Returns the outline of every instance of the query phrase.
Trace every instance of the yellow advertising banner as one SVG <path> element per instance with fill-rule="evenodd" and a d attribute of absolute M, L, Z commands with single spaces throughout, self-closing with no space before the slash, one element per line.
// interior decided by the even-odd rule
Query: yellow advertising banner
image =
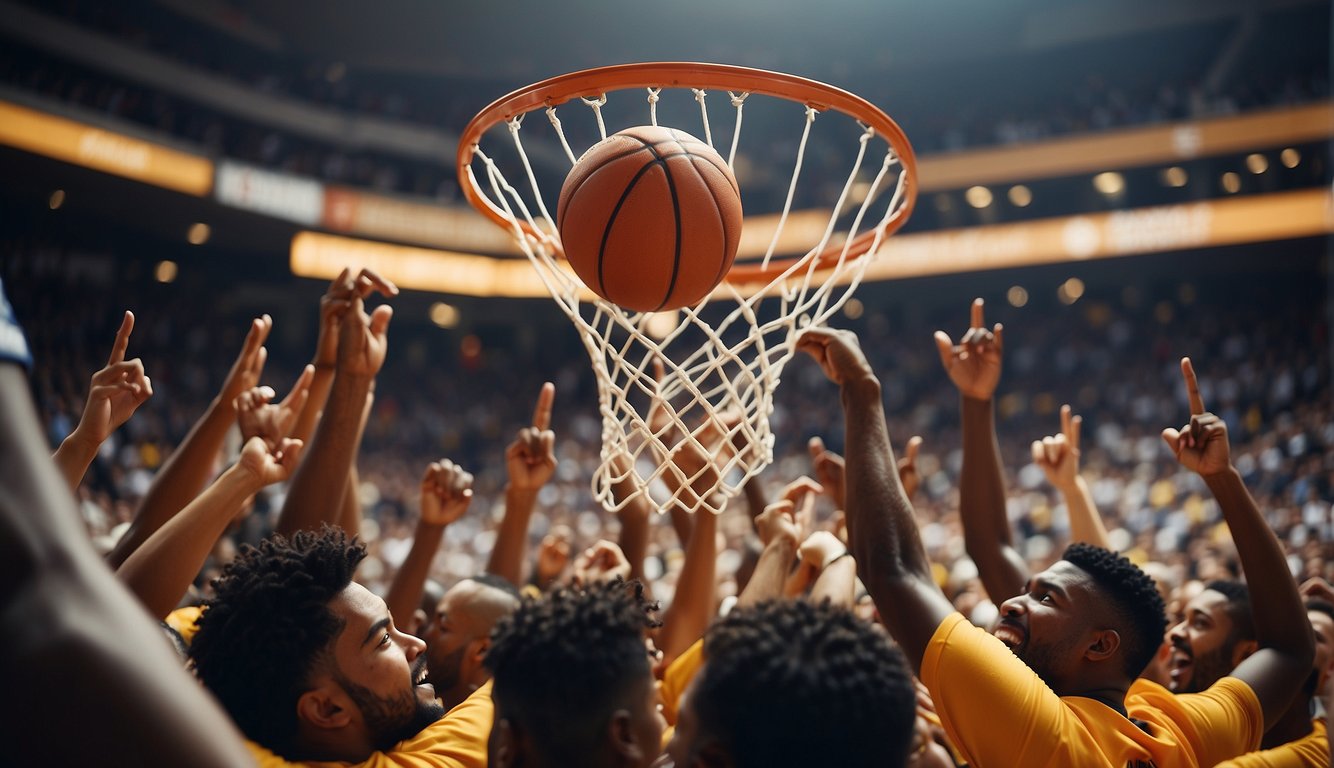
<path fill-rule="evenodd" d="M 196 196 L 207 196 L 212 188 L 213 164 L 209 159 L 92 126 L 83 123 L 0 101 L 0 143 L 59 160 Z"/>

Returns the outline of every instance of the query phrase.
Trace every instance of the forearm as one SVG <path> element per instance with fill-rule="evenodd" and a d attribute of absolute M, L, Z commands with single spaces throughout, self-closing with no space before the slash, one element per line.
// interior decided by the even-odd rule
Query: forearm
<path fill-rule="evenodd" d="M 797 542 L 785 536 L 777 536 L 766 545 L 759 558 L 749 581 L 738 597 L 736 607 L 741 608 L 757 604 L 764 601 L 781 597 L 785 580 L 794 561 L 797 550 Z"/>
<path fill-rule="evenodd" d="M 77 492 L 79 486 L 89 467 L 97 454 L 100 444 L 83 438 L 76 430 L 64 439 L 51 458 L 71 491 Z"/>
<path fill-rule="evenodd" d="M 835 560 L 824 567 L 812 588 L 809 599 L 817 604 L 828 599 L 831 604 L 851 609 L 856 601 L 856 561 L 850 556 L 845 556 Z"/>
<path fill-rule="evenodd" d="M 260 489 L 261 485 L 243 470 L 233 467 L 225 472 L 209 487 L 179 513 L 153 533 L 117 570 L 117 576 L 144 605 L 154 618 L 163 619 L 175 608 L 204 564 L 210 552 L 250 495 Z"/>
<path fill-rule="evenodd" d="M 964 530 L 966 551 L 977 565 L 980 578 L 992 601 L 997 604 L 1021 592 L 1028 576 L 1022 561 L 1013 550 L 1012 537 L 1007 515 L 1003 473 L 994 425 L 994 410 L 992 401 L 961 397 L 963 456 L 960 484 L 960 515 Z"/>
<path fill-rule="evenodd" d="M 391 616 L 401 629 L 409 626 L 408 617 L 412 616 L 421 601 L 425 583 L 429 575 L 431 563 L 442 542 L 445 526 L 427 524 L 419 522 L 413 542 L 409 552 L 394 577 L 385 600 Z"/>
<path fill-rule="evenodd" d="M 715 613 L 716 573 L 717 547 L 716 543 L 717 515 L 702 509 L 697 511 L 672 602 L 663 620 L 664 625 L 659 634 L 658 644 L 664 655 L 664 663 L 669 663 L 688 648 L 693 642 L 701 637 Z"/>
<path fill-rule="evenodd" d="M 935 630 L 953 608 L 934 581 L 916 523 L 914 511 L 903 490 L 884 420 L 879 381 L 872 378 L 845 384 L 841 393 L 846 419 L 846 514 L 850 547 L 860 577 L 875 602 L 884 623 L 916 669 Z"/>
<path fill-rule="evenodd" d="M 292 430 L 290 437 L 301 440 L 308 445 L 315 430 L 320 415 L 326 404 L 334 378 L 334 368 L 330 365 L 317 365 L 311 381 L 307 400 Z"/>
<path fill-rule="evenodd" d="M 614 500 L 622 506 L 616 514 L 620 524 L 620 530 L 618 543 L 631 567 L 630 578 L 639 580 L 647 586 L 644 571 L 644 563 L 647 553 L 651 517 L 652 513 L 646 492 L 638 493 L 632 478 L 633 468 L 628 459 L 621 459 L 616 466 L 618 479 L 613 481 L 612 488 Z"/>
<path fill-rule="evenodd" d="M 17 365 L 0 363 L 0 456 L 0 559 L 0 582 L 5 585 L 0 625 L 6 639 L 0 646 L 0 667 L 8 671 L 0 718 L 25 725 L 11 730 L 5 755 L 19 764 L 42 762 L 53 764 L 138 763 L 171 765 L 232 766 L 253 763 L 229 719 L 174 658 L 158 629 L 95 554 L 83 530 L 66 484 L 51 464 L 28 390 L 28 379 Z M 50 683 L 55 679 L 77 679 L 85 702 L 115 702 L 87 719 L 80 738 L 70 740 L 66 718 L 31 718 L 32 711 L 69 711 L 68 693 Z"/>
<path fill-rule="evenodd" d="M 335 379 L 322 417 L 317 427 L 311 444 L 292 479 L 275 531 L 288 536 L 296 531 L 317 529 L 324 522 L 335 522 L 342 507 L 350 469 L 358 451 L 362 419 L 372 381 L 370 377 L 339 374 Z"/>
<path fill-rule="evenodd" d="M 361 529 L 362 513 L 359 494 L 360 488 L 359 471 L 355 465 L 349 469 L 348 477 L 341 498 L 340 507 L 336 519 L 336 524 L 350 535 L 358 535 Z"/>
<path fill-rule="evenodd" d="M 505 490 L 505 512 L 486 568 L 487 572 L 504 578 L 515 584 L 522 584 L 522 571 L 526 552 L 527 532 L 538 494 L 538 489 L 515 488 L 512 484 Z"/>
<path fill-rule="evenodd" d="M 743 492 L 747 503 L 750 516 L 752 520 L 760 515 L 768 504 L 760 479 L 758 475 L 750 478 L 743 484 Z"/>
<path fill-rule="evenodd" d="M 1296 583 L 1290 575 L 1282 547 L 1264 519 L 1236 469 L 1230 466 L 1226 471 L 1203 477 L 1217 501 L 1231 532 L 1248 585 L 1257 641 L 1260 647 L 1269 648 L 1305 661 L 1308 667 L 1313 650 L 1310 626 Z"/>
<path fill-rule="evenodd" d="M 1093 501 L 1090 488 L 1082 476 L 1076 475 L 1073 484 L 1060 489 L 1066 504 L 1070 525 L 1072 542 L 1088 543 L 1106 549 L 1111 549 L 1107 531 Z"/>
<path fill-rule="evenodd" d="M 155 476 L 136 513 L 134 520 L 107 558 L 110 567 L 117 568 L 154 532 L 186 506 L 202 489 L 212 473 L 215 460 L 236 417 L 234 404 L 216 398 Z"/>

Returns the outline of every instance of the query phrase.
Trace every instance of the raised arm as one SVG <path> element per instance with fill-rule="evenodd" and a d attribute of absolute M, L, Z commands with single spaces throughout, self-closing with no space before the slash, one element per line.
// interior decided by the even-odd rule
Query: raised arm
<path fill-rule="evenodd" d="M 671 604 L 663 614 L 662 625 L 656 642 L 663 655 L 663 664 L 669 664 L 701 637 L 716 613 L 717 518 L 720 516 L 701 506 L 692 516 L 693 522 L 686 546 L 682 567 Z"/>
<path fill-rule="evenodd" d="M 383 364 L 387 350 L 387 330 L 393 310 L 383 304 L 368 315 L 364 310 L 362 293 L 353 292 L 350 306 L 341 323 L 337 367 L 328 400 L 305 457 L 292 479 L 275 531 L 286 536 L 301 530 L 317 529 L 322 523 L 335 520 L 343 503 L 350 470 L 359 448 L 363 415 L 374 378 Z"/>
<path fill-rule="evenodd" d="M 634 469 L 632 460 L 624 454 L 619 454 L 613 459 L 617 475 L 612 484 L 612 493 L 620 507 L 616 513 L 620 523 L 619 546 L 630 565 L 630 579 L 637 579 L 647 587 L 647 581 L 644 574 L 644 561 L 647 555 L 652 513 L 652 509 L 646 493 L 638 492 L 632 476 Z"/>
<path fill-rule="evenodd" d="M 769 505 L 755 520 L 756 531 L 764 546 L 749 582 L 738 597 L 736 608 L 742 608 L 782 596 L 784 584 L 795 558 L 800 540 L 793 501 L 785 498 Z"/>
<path fill-rule="evenodd" d="M 1029 578 L 1028 568 L 1014 547 L 1007 515 L 1003 472 L 995 430 L 993 396 L 1000 378 L 1003 341 L 1001 324 L 989 331 L 984 325 L 982 299 L 975 299 L 971 307 L 971 326 L 956 346 L 942 330 L 934 335 L 943 366 L 960 393 L 963 440 L 963 461 L 960 484 L 960 512 L 964 530 L 966 551 L 977 565 L 980 578 L 992 601 L 997 604 L 1020 593 Z"/>
<path fill-rule="evenodd" d="M 420 604 L 425 583 L 429 575 L 431 563 L 440 546 L 447 526 L 458 520 L 466 513 L 473 495 L 472 487 L 473 476 L 446 458 L 428 465 L 421 480 L 420 515 L 412 546 L 393 579 L 385 601 L 392 617 L 403 626 L 409 626 L 409 619 Z"/>
<path fill-rule="evenodd" d="M 1094 503 L 1089 486 L 1079 473 L 1081 417 L 1073 415 L 1068 404 L 1061 407 L 1062 433 L 1031 443 L 1032 459 L 1043 471 L 1050 483 L 1060 491 L 1066 503 L 1071 530 L 1071 540 L 1110 549 L 1108 534 Z"/>
<path fill-rule="evenodd" d="M 5 670 L 5 695 L 0 698 L 0 715 L 8 724 L 4 760 L 16 764 L 87 765 L 123 764 L 223 766 L 253 765 L 236 728 L 218 705 L 184 669 L 159 630 L 92 550 L 66 483 L 52 464 L 29 392 L 29 381 L 19 362 L 28 360 L 27 347 L 0 288 L 0 425 L 0 582 L 0 634 L 0 669 Z M 33 717 L 31 713 L 70 711 L 69 692 L 53 680 L 76 680 L 85 701 L 106 703 L 79 725 L 79 738 L 71 738 L 68 717 Z"/>
<path fill-rule="evenodd" d="M 1261 703 L 1267 729 L 1281 717 L 1304 680 L 1311 672 L 1314 650 L 1312 630 L 1296 584 L 1290 574 L 1281 545 L 1266 522 L 1231 461 L 1226 423 L 1216 415 L 1206 412 L 1190 360 L 1183 357 L 1181 364 L 1191 410 L 1190 422 L 1180 429 L 1166 428 L 1162 436 L 1182 466 L 1199 474 L 1212 492 L 1229 527 L 1250 591 L 1250 601 L 1258 650 L 1240 663 L 1230 675 L 1247 682 Z"/>
<path fill-rule="evenodd" d="M 557 464 L 554 449 L 554 433 L 550 428 L 555 385 L 547 381 L 542 387 L 535 407 L 531 426 L 520 430 L 514 441 L 507 447 L 505 457 L 509 481 L 505 490 L 505 510 L 487 566 L 486 571 L 516 584 L 522 583 L 522 573 L 527 547 L 528 529 L 539 492 L 554 474 Z"/>
<path fill-rule="evenodd" d="M 862 354 L 855 334 L 818 327 L 805 331 L 797 347 L 814 357 L 829 378 L 840 386 L 846 426 L 846 512 L 850 549 L 857 563 L 858 574 L 872 596 L 887 628 L 916 668 L 920 666 L 925 649 L 939 624 L 953 612 L 953 607 L 936 584 L 916 524 L 914 512 L 902 488 L 884 417 L 880 383 Z"/>
<path fill-rule="evenodd" d="M 132 312 L 126 311 L 115 339 L 107 365 L 93 375 L 86 405 L 78 426 L 62 442 L 53 456 L 55 464 L 71 490 L 77 490 L 88 468 L 104 441 L 118 428 L 126 422 L 140 405 L 152 396 L 152 385 L 139 358 L 126 361 L 124 357 L 135 320 Z"/>
<path fill-rule="evenodd" d="M 827 600 L 831 603 L 852 610 L 856 601 L 856 564 L 846 546 L 833 534 L 827 531 L 816 531 L 809 536 L 799 549 L 799 556 L 804 564 L 808 563 L 817 575 L 808 598 L 817 603 Z"/>
<path fill-rule="evenodd" d="M 243 507 L 247 499 L 265 486 L 286 480 L 296 467 L 302 444 L 286 438 L 271 448 L 262 438 L 252 437 L 247 441 L 236 464 L 224 472 L 202 493 L 156 531 L 117 569 L 117 575 L 140 600 L 154 618 L 163 619 L 175 608 L 204 564 L 211 550 Z"/>
<path fill-rule="evenodd" d="M 214 462 L 236 417 L 235 398 L 258 384 L 267 355 L 263 345 L 272 326 L 271 318 L 265 315 L 252 321 L 241 351 L 214 400 L 156 474 L 128 529 L 107 557 L 112 569 L 116 568 L 155 531 L 193 499 L 203 488 L 214 470 Z"/>

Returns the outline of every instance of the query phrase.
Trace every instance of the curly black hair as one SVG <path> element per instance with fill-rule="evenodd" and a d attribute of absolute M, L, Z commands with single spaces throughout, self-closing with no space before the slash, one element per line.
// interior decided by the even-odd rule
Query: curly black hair
<path fill-rule="evenodd" d="M 1151 660 L 1164 639 L 1168 625 L 1165 606 L 1152 578 L 1126 558 L 1107 549 L 1084 543 L 1074 543 L 1063 552 L 1062 559 L 1076 566 L 1090 575 L 1100 590 L 1110 598 L 1117 613 L 1127 621 L 1129 631 L 1121 633 L 1124 648 L 1125 672 L 1131 678 L 1137 678 Z"/>
<path fill-rule="evenodd" d="M 289 539 L 277 534 L 255 546 L 246 546 L 212 583 L 216 596 L 206 603 L 189 653 L 197 676 L 222 704 L 248 738 L 284 756 L 290 755 L 297 729 L 296 701 L 305 690 L 312 668 L 328 654 L 344 623 L 330 611 L 330 601 L 350 585 L 356 566 L 366 555 L 365 546 L 336 528 L 325 525 L 320 532 L 298 531 Z"/>
<path fill-rule="evenodd" d="M 1214 580 L 1205 584 L 1204 591 L 1215 591 L 1227 597 L 1226 611 L 1233 624 L 1233 628 L 1230 637 L 1233 642 L 1245 640 L 1252 640 L 1256 638 L 1248 588 L 1243 582 L 1232 580 Z"/>
<path fill-rule="evenodd" d="M 658 625 L 653 617 L 657 604 L 646 599 L 642 583 L 617 580 L 580 589 L 560 588 L 540 599 L 526 599 L 515 612 L 497 622 L 484 663 L 493 675 L 493 696 L 496 722 L 504 719 L 526 732 L 549 765 L 589 765 L 604 749 L 607 722 L 615 711 L 626 707 L 645 684 L 651 684 L 651 669 L 645 643 L 646 631 Z"/>
<path fill-rule="evenodd" d="M 917 702 L 911 672 L 903 655 L 887 636 L 842 607 L 781 599 L 732 612 L 709 628 L 704 639 L 705 665 L 693 685 L 690 703 L 696 714 L 702 738 L 719 740 L 738 768 L 781 765 L 902 766 L 912 739 Z"/>

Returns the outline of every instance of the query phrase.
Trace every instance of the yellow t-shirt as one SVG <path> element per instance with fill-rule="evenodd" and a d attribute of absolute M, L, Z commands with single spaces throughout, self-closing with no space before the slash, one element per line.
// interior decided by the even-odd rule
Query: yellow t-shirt
<path fill-rule="evenodd" d="M 696 641 L 693 645 L 669 664 L 664 672 L 659 688 L 660 697 L 663 705 L 663 714 L 669 725 L 676 725 L 680 699 L 686 688 L 702 666 L 703 662 L 703 639 Z"/>
<path fill-rule="evenodd" d="M 1085 697 L 1059 697 L 1001 642 L 955 613 L 940 624 L 926 650 L 921 667 L 921 678 L 931 693 L 947 735 L 973 768 L 998 766 L 1108 768 L 1125 768 L 1150 761 L 1157 768 L 1200 768 L 1257 749 L 1263 730 L 1263 713 L 1253 691 L 1239 679 L 1225 677 L 1204 693 L 1178 696 L 1149 682 L 1125 698 L 1129 717 L 1148 723 L 1150 734 L 1103 703 Z"/>
<path fill-rule="evenodd" d="M 1313 721 L 1313 731 L 1303 738 L 1267 750 L 1252 752 L 1219 764 L 1219 768 L 1325 768 L 1329 766 L 1330 750 L 1325 723 L 1322 718 Z"/>
<path fill-rule="evenodd" d="M 494 717 L 491 693 L 492 683 L 488 681 L 452 710 L 415 736 L 401 742 L 388 752 L 376 752 L 365 761 L 356 765 L 360 768 L 485 768 L 487 764 L 487 745 Z M 257 760 L 259 768 L 282 768 L 290 766 L 304 766 L 333 768 L 351 765 L 343 762 L 321 762 L 293 763 L 248 740 L 247 745 Z"/>
<path fill-rule="evenodd" d="M 189 606 L 173 610 L 164 620 L 169 626 L 181 635 L 187 646 L 191 644 L 198 629 L 196 622 L 204 610 L 199 606 Z"/>

